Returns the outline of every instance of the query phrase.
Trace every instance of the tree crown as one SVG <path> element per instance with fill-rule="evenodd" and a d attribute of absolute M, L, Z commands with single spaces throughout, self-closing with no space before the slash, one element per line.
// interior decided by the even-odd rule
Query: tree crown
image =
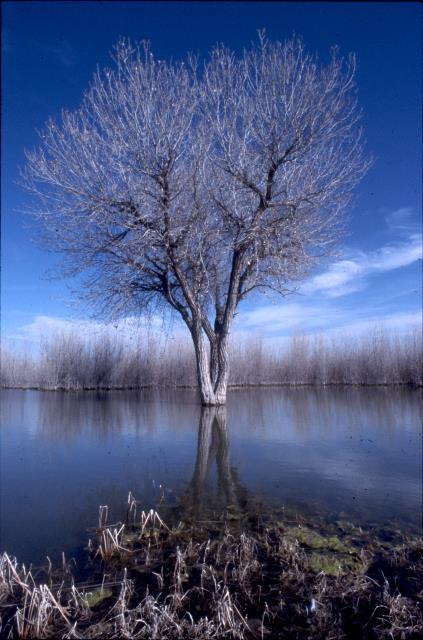
<path fill-rule="evenodd" d="M 75 112 L 63 111 L 60 122 L 49 121 L 42 132 L 38 149 L 27 153 L 27 164 L 23 172 L 23 183 L 39 200 L 32 210 L 44 224 L 50 247 L 64 255 L 66 273 L 88 272 L 85 293 L 91 302 L 98 301 L 104 311 L 118 315 L 164 302 L 180 313 L 189 327 L 198 320 L 209 333 L 214 316 L 215 329 L 229 324 L 237 304 L 253 290 L 284 292 L 336 246 L 343 224 L 343 215 L 354 188 L 367 169 L 354 77 L 356 68 L 354 55 L 344 61 L 335 49 L 327 66 L 306 51 L 299 37 L 285 42 L 269 42 L 262 33 L 258 43 L 237 57 L 225 47 L 217 45 L 204 65 L 190 55 L 184 63 L 156 60 L 147 42 L 135 46 L 123 39 L 114 47 L 114 68 L 96 72 L 79 108 Z"/>

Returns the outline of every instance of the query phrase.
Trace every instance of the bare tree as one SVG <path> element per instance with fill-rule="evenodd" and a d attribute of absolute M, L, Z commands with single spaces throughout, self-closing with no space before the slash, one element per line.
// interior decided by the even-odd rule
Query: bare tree
<path fill-rule="evenodd" d="M 355 62 L 353 55 L 345 62 L 334 50 L 327 66 L 305 51 L 301 39 L 271 43 L 261 34 L 259 43 L 238 57 L 222 46 L 216 47 L 203 67 L 192 57 L 181 63 L 156 60 L 146 42 L 134 47 L 124 39 L 114 49 L 115 70 L 97 71 L 78 111 L 63 111 L 60 122 L 49 121 L 41 135 L 40 148 L 27 153 L 27 164 L 22 176 L 25 187 L 39 198 L 31 211 L 43 221 L 50 247 L 64 255 L 64 274 L 87 273 L 83 293 L 98 312 L 117 315 L 156 309 L 161 303 L 179 313 L 193 337 L 202 404 L 225 404 L 229 370 L 229 336 L 236 308 L 252 291 L 274 291 L 284 295 L 317 261 L 332 252 L 342 228 L 343 213 L 355 186 L 369 165 L 365 158 L 354 84 Z"/>

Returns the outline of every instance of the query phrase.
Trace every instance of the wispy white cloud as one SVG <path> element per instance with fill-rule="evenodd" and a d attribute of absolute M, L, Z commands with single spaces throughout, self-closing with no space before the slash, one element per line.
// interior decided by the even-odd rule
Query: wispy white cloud
<path fill-rule="evenodd" d="M 138 336 L 144 336 L 148 339 L 165 340 L 180 335 L 181 331 L 179 323 L 173 324 L 159 316 L 141 317 L 126 317 L 113 324 L 93 320 L 69 319 L 45 315 L 38 315 L 33 318 L 32 322 L 19 326 L 12 332 L 3 333 L 3 342 L 25 343 L 29 346 L 38 346 L 42 340 L 57 335 L 77 335 L 83 337 L 95 338 L 99 336 L 107 336 L 112 339 L 117 337 L 121 340 L 130 342 Z"/>
<path fill-rule="evenodd" d="M 398 312 L 379 314 L 373 314 L 361 319 L 345 321 L 338 326 L 331 329 L 331 333 L 353 336 L 360 335 L 366 335 L 370 331 L 381 328 L 389 332 L 393 332 L 399 335 L 406 334 L 415 329 L 420 329 L 423 317 L 421 311 L 414 311 L 408 312 L 398 311 Z"/>
<path fill-rule="evenodd" d="M 376 251 L 368 255 L 367 264 L 367 268 L 369 272 L 383 272 L 388 271 L 409 265 L 422 258 L 422 237 L 418 234 L 411 234 L 406 242 L 400 242 L 387 245 Z"/>
<path fill-rule="evenodd" d="M 422 258 L 422 240 L 420 235 L 416 233 L 408 236 L 407 240 L 390 243 L 370 252 L 357 251 L 346 259 L 335 262 L 324 272 L 313 277 L 304 284 L 300 291 L 306 294 L 312 294 L 319 292 L 329 297 L 340 297 L 363 289 L 367 286 L 366 278 L 371 275 L 386 272 L 410 265 Z"/>
<path fill-rule="evenodd" d="M 416 217 L 414 209 L 410 207 L 403 207 L 386 214 L 385 219 L 388 229 L 397 233 L 405 233 L 409 234 L 414 232 L 418 232 L 419 226 L 419 222 Z"/>
<path fill-rule="evenodd" d="M 93 337 L 97 334 L 112 333 L 119 331 L 124 333 L 125 335 L 134 331 L 142 325 L 139 319 L 129 317 L 113 325 L 107 324 L 92 320 L 82 320 L 76 319 L 72 320 L 63 318 L 45 315 L 38 315 L 34 317 L 33 321 L 20 327 L 18 331 L 17 336 L 31 340 L 54 334 L 66 334 L 70 333 L 79 334 L 88 334 Z"/>
<path fill-rule="evenodd" d="M 239 330 L 266 334 L 270 333 L 273 335 L 301 330 L 305 327 L 309 328 L 326 327 L 331 325 L 333 313 L 326 306 L 311 305 L 307 305 L 295 302 L 272 305 L 267 305 L 258 307 L 250 311 L 245 311 L 239 314 L 234 329 Z"/>
<path fill-rule="evenodd" d="M 361 258 L 342 260 L 334 263 L 324 272 L 315 276 L 305 283 L 301 289 L 304 294 L 312 294 L 321 290 L 330 297 L 337 297 L 348 294 L 363 288 L 363 282 L 360 280 L 364 274 L 365 269 Z"/>
<path fill-rule="evenodd" d="M 309 306 L 297 304 L 266 306 L 260 307 L 251 312 L 240 315 L 235 328 L 235 334 L 244 337 L 258 334 L 265 339 L 267 343 L 280 346 L 286 343 L 290 336 L 300 333 L 312 336 L 324 335 L 335 339 L 353 339 L 369 335 L 372 332 L 381 328 L 389 333 L 393 333 L 399 336 L 407 335 L 414 330 L 421 331 L 422 319 L 422 311 L 369 312 L 365 310 L 361 314 L 352 314 L 350 309 L 331 306 Z"/>

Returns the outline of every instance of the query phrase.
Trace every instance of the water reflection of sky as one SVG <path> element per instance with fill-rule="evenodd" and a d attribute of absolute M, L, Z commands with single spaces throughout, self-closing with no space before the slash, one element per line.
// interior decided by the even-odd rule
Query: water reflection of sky
<path fill-rule="evenodd" d="M 254 495 L 301 512 L 317 512 L 332 517 L 349 517 L 358 523 L 383 525 L 396 521 L 404 529 L 417 529 L 420 523 L 421 468 L 420 397 L 416 391 L 378 389 L 272 389 L 232 391 L 226 413 L 217 422 L 202 415 L 194 393 L 189 391 L 160 392 L 63 393 L 2 391 L 2 454 L 1 546 L 26 561 L 38 561 L 47 554 L 55 556 L 63 549 L 72 554 L 87 541 L 87 528 L 95 524 L 98 505 L 108 503 L 118 518 L 129 489 L 150 507 L 165 487 L 167 499 L 176 503 L 194 480 L 212 484 L 221 481 L 228 488 L 236 475 L 236 482 Z M 203 495 L 197 486 L 193 495 Z"/>

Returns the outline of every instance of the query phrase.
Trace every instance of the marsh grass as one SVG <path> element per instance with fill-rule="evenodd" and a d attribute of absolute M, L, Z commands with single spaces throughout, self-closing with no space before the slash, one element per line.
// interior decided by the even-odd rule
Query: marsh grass
<path fill-rule="evenodd" d="M 108 333 L 82 336 L 70 332 L 53 334 L 42 340 L 38 356 L 24 350 L 2 347 L 0 385 L 6 387 L 76 390 L 81 389 L 136 389 L 161 386 L 195 387 L 197 383 L 194 351 L 189 341 L 181 338 L 163 342 L 153 336 L 135 334 L 131 343 L 117 334 L 112 337 Z M 404 334 L 396 334 L 378 327 L 361 336 L 338 335 L 337 337 L 296 335 L 280 347 L 256 337 L 244 339 L 233 338 L 230 348 L 231 369 L 229 382 L 231 386 L 238 386 L 324 384 L 401 384 L 422 385 L 422 334 L 416 329 Z"/>
<path fill-rule="evenodd" d="M 335 640 L 350 638 L 368 640 L 421 638 L 423 633 L 422 544 L 417 540 L 405 539 L 393 546 L 346 523 L 334 523 L 323 530 L 298 519 L 294 522 L 278 513 L 261 508 L 237 518 L 225 515 L 200 523 L 178 521 L 179 512 L 168 510 L 169 526 L 155 510 L 144 511 L 130 493 L 125 522 L 108 524 L 108 507 L 100 507 L 98 527 L 88 548 L 89 580 L 77 582 L 73 574 L 75 567 L 65 561 L 56 573 L 49 564 L 43 573 L 34 574 L 5 553 L 0 557 L 0 609 L 2 617 L 2 636 L 6 638 L 204 638 L 264 639 L 273 638 Z"/>

